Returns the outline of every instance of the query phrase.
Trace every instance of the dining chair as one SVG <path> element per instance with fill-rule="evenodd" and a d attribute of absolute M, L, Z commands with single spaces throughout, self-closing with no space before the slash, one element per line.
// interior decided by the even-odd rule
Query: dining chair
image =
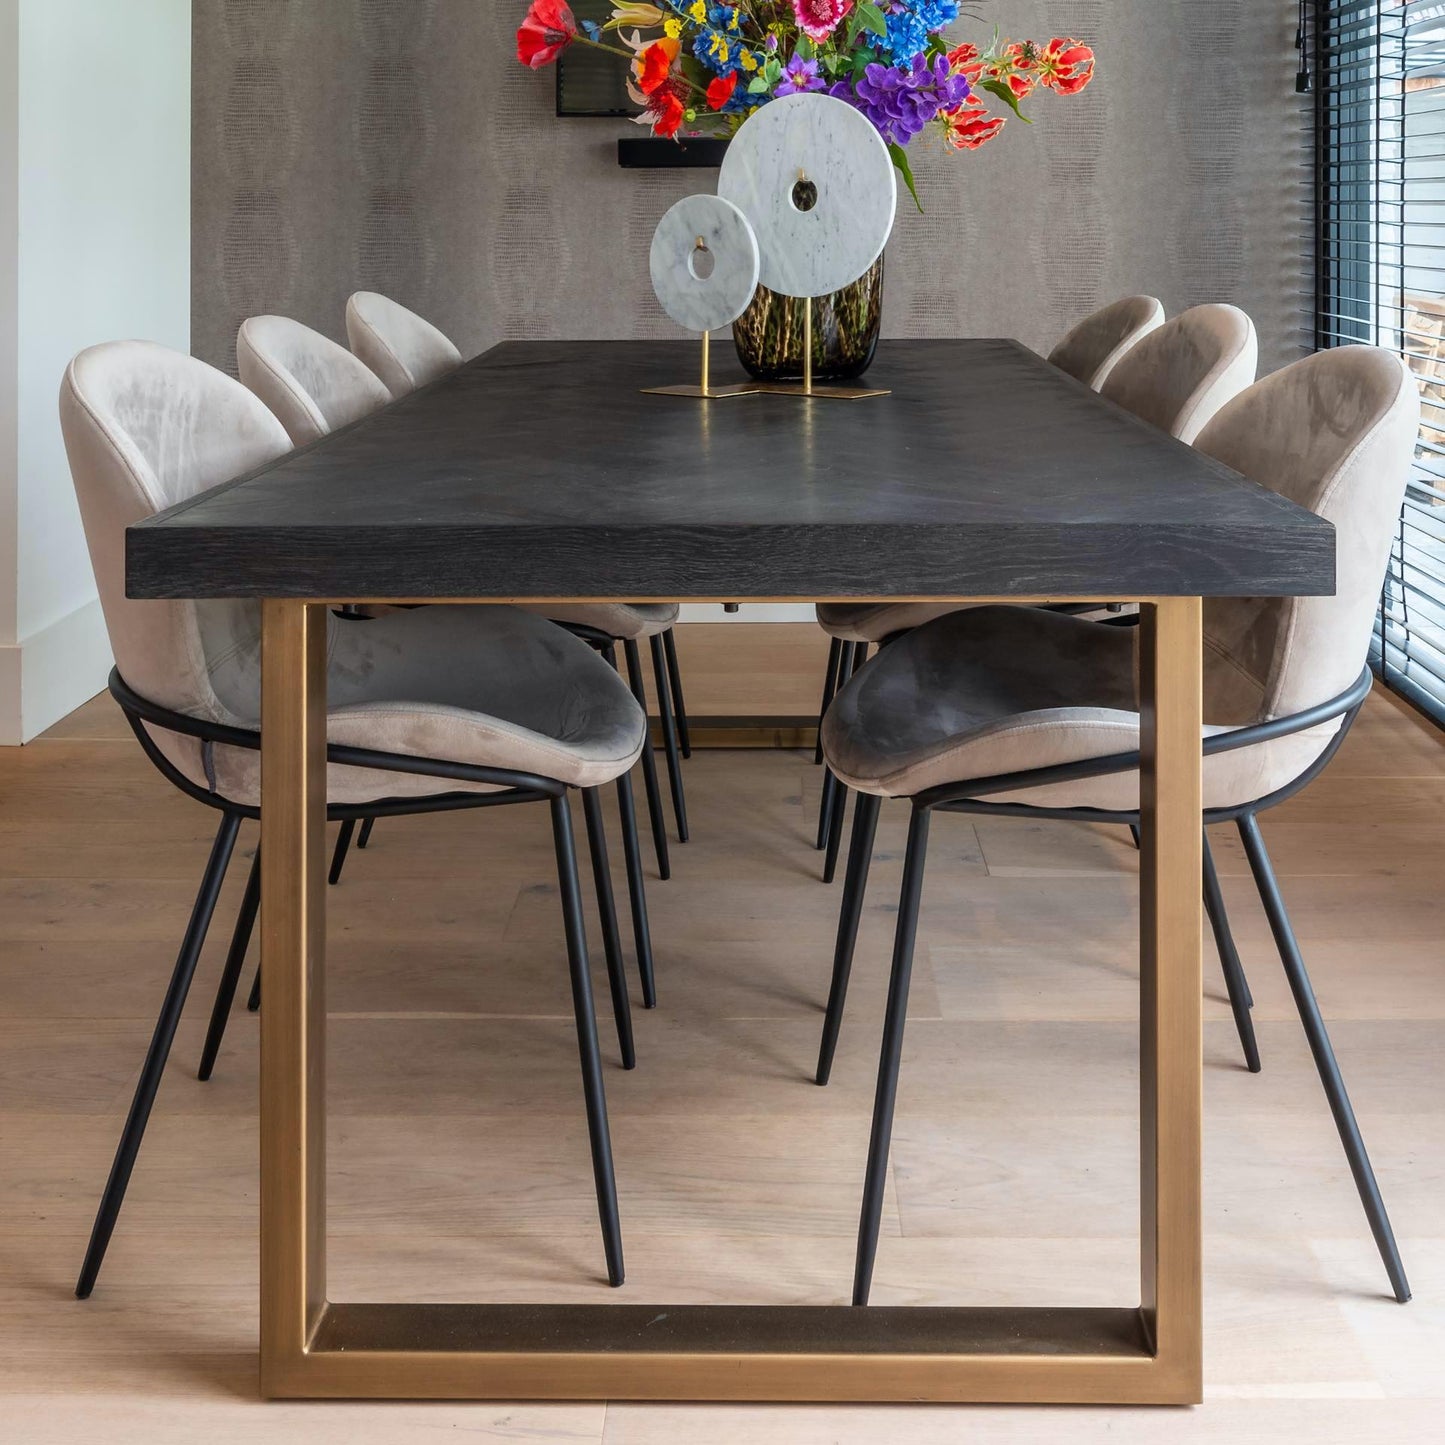
<path fill-rule="evenodd" d="M 511 607 L 439 607 L 389 613 L 365 624 L 328 616 L 328 816 L 331 822 L 539 802 L 550 810 L 595 1183 L 610 1281 L 623 1281 L 622 1243 L 572 824 L 570 793 L 581 792 L 623 1065 L 635 1066 L 630 1010 L 607 860 L 599 788 L 614 782 L 625 814 L 631 800 L 629 773 L 646 741 L 646 716 L 616 672 L 590 648 L 543 620 Z M 83 1299 L 92 1292 L 114 1229 L 241 824 L 260 811 L 260 603 L 245 600 L 135 601 L 126 598 L 124 551 L 126 527 L 287 453 L 291 442 L 277 419 L 243 386 L 200 362 L 155 344 L 125 341 L 81 352 L 66 373 L 59 402 L 62 429 L 116 665 L 109 685 L 147 757 L 174 787 L 220 814 L 218 828 L 107 1181 L 75 1293 Z M 259 900 L 260 858 L 257 850 L 216 999 L 202 1076 L 208 1071 L 230 1010 Z"/>
<path fill-rule="evenodd" d="M 1106 398 L 1180 440 L 1192 442 L 1222 407 L 1255 381 L 1258 365 L 1258 342 L 1254 324 L 1243 310 L 1229 305 L 1205 305 L 1191 309 L 1174 320 L 1139 332 L 1115 359 L 1099 390 Z M 822 721 L 833 698 L 867 658 L 870 649 L 927 622 L 958 610 L 957 603 L 835 604 L 818 605 L 816 619 L 832 641 L 819 724 L 819 745 L 814 760 L 822 762 Z M 816 847 L 826 851 L 824 881 L 831 884 L 836 874 L 847 793 L 830 772 L 825 772 Z M 1154 315 L 1147 296 L 1117 305 L 1134 309 L 1141 323 Z M 1091 611 L 1091 604 L 1062 610 Z"/>
<path fill-rule="evenodd" d="M 294 447 L 305 446 L 380 409 L 393 399 L 383 381 L 349 351 L 314 330 L 286 317 L 258 316 L 246 320 L 239 329 L 236 346 L 238 373 L 243 384 L 260 398 L 284 426 Z"/>
<path fill-rule="evenodd" d="M 650 647 L 662 738 L 679 841 L 686 842 L 690 837 L 680 760 L 691 758 L 690 729 L 673 631 L 680 609 L 675 605 L 615 604 L 562 606 L 552 605 L 527 608 L 573 630 L 604 651 L 621 646 L 626 660 L 629 682 L 638 700 L 647 705 L 639 645 L 646 642 Z M 358 292 L 349 299 L 345 319 L 352 350 L 399 398 L 457 368 L 462 362 L 461 352 L 432 324 L 389 298 L 372 292 Z M 671 877 L 669 846 L 655 762 L 650 749 L 643 754 L 643 774 L 651 828 L 660 876 L 665 880 Z"/>
<path fill-rule="evenodd" d="M 458 368 L 463 362 L 462 354 L 452 341 L 432 323 L 384 295 L 365 291 L 352 294 L 346 306 L 346 329 L 351 350 L 385 385 L 397 400 Z"/>
<path fill-rule="evenodd" d="M 1338 537 L 1337 592 L 1331 597 L 1204 600 L 1203 824 L 1236 824 L 1366 1214 L 1397 1300 L 1410 1298 L 1394 1236 L 1257 819 L 1310 784 L 1333 758 L 1369 693 L 1368 651 L 1381 586 L 1418 435 L 1421 399 L 1402 359 L 1369 347 L 1347 347 L 1316 354 L 1258 383 L 1221 411 L 1197 441 L 1198 449 L 1333 523 Z M 937 619 L 886 648 L 842 689 L 824 723 L 825 753 L 836 774 L 859 793 L 817 1078 L 826 1084 L 836 1051 L 881 799 L 906 798 L 911 815 L 857 1252 L 853 1301 L 866 1304 L 876 1251 L 930 821 L 935 812 L 1140 825 L 1140 728 L 1134 629 L 1038 609 L 990 606 Z M 1248 1067 L 1259 1071 L 1247 983 L 1228 923 L 1205 827 L 1203 889 Z"/>
<path fill-rule="evenodd" d="M 1096 391 L 1101 388 L 1123 356 L 1147 335 L 1163 326 L 1166 318 L 1164 306 L 1157 298 L 1142 295 L 1123 298 L 1095 312 L 1072 328 L 1048 355 L 1049 362 Z"/>

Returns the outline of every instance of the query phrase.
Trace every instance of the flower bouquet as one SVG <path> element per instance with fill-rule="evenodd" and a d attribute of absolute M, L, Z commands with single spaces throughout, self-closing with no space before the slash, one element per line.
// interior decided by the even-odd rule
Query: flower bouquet
<path fill-rule="evenodd" d="M 919 198 L 906 147 L 931 129 L 953 150 L 976 150 L 999 134 L 1011 116 L 1027 122 L 1021 106 L 1039 86 L 1067 96 L 1080 92 L 1092 81 L 1096 59 L 1090 46 L 1061 36 L 1046 43 L 1005 41 L 996 33 L 987 47 L 950 41 L 944 33 L 960 17 L 960 0 L 660 0 L 656 3 L 617 3 L 608 22 L 578 22 L 566 0 L 533 0 L 518 33 L 518 57 L 532 69 L 544 68 L 575 42 L 610 51 L 629 64 L 629 92 L 656 136 L 671 138 L 686 133 L 730 137 L 757 108 L 776 98 L 804 92 L 823 92 L 856 107 L 876 126 L 916 204 Z"/>

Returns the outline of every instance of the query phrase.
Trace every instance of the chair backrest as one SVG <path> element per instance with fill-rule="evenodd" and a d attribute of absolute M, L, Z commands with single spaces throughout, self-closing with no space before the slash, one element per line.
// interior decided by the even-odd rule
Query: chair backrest
<path fill-rule="evenodd" d="M 237 360 L 241 380 L 281 421 L 295 446 L 304 446 L 387 405 L 393 397 L 379 378 L 346 349 L 308 327 L 284 317 L 260 316 L 245 321 L 237 338 Z"/>
<path fill-rule="evenodd" d="M 1251 319 L 1235 306 L 1207 305 L 1193 308 L 1144 337 L 1121 358 L 1100 390 L 1105 397 L 1181 440 L 1192 443 L 1222 407 L 1255 381 L 1258 364 L 1258 339 Z"/>
<path fill-rule="evenodd" d="M 1206 721 L 1238 725 L 1296 713 L 1340 695 L 1356 680 L 1365 664 L 1391 546 L 1412 465 L 1422 412 L 1417 382 L 1401 357 L 1373 347 L 1350 346 L 1317 353 L 1257 383 L 1220 412 L 1196 443 L 1198 449 L 1334 524 L 1337 541 L 1337 587 L 1332 597 L 1209 599 L 1205 605 L 1205 667 Z"/>
<path fill-rule="evenodd" d="M 1164 306 L 1157 298 L 1142 295 L 1123 298 L 1096 312 L 1075 326 L 1047 357 L 1050 363 L 1097 391 L 1103 386 L 1121 359 L 1143 338 L 1164 325 L 1166 317 Z"/>
<path fill-rule="evenodd" d="M 351 350 L 386 384 L 394 398 L 398 399 L 460 367 L 464 357 L 445 334 L 423 318 L 381 294 L 358 291 L 349 301 L 345 318 Z"/>
<path fill-rule="evenodd" d="M 149 342 L 117 342 L 82 351 L 66 371 L 60 394 L 61 426 L 112 649 L 122 676 L 135 691 L 172 710 L 214 721 L 254 725 L 253 703 L 230 694 L 217 675 L 234 674 L 241 659 L 259 656 L 260 614 L 258 603 L 239 601 L 140 601 L 125 597 L 125 528 L 287 453 L 292 445 L 278 420 L 245 387 L 200 361 Z M 173 738 L 165 750 L 192 773 L 195 747 Z"/>

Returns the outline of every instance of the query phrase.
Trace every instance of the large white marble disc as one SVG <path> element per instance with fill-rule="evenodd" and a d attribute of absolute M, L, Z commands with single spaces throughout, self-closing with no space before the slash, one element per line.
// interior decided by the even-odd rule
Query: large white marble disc
<path fill-rule="evenodd" d="M 897 186 L 893 164 L 881 135 L 864 115 L 845 102 L 814 92 L 774 100 L 755 111 L 731 142 L 720 171 L 719 194 L 734 203 L 752 222 L 762 253 L 761 284 L 778 293 L 801 298 L 823 296 L 846 287 L 864 275 L 882 253 L 891 234 L 897 210 Z"/>
<path fill-rule="evenodd" d="M 717 196 L 701 194 L 682 199 L 668 211 L 657 228 L 651 248 L 650 266 L 654 289 L 665 311 L 679 325 L 696 332 L 719 330 L 741 317 L 757 292 L 760 270 L 760 249 L 749 219 L 732 203 Z"/>

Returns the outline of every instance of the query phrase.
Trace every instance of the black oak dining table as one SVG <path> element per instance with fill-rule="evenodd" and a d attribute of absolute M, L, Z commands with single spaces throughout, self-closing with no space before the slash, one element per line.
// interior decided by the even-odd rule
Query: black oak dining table
<path fill-rule="evenodd" d="M 509 342 L 347 429 L 128 529 L 126 577 L 131 598 L 259 598 L 263 609 L 260 1385 L 267 1397 L 1196 1403 L 1202 1392 L 1201 1094 L 1201 727 L 1203 599 L 1220 596 L 1326 595 L 1334 591 L 1335 537 L 1331 525 L 1125 413 L 1009 339 L 885 341 L 868 381 L 891 394 L 863 401 L 761 395 L 708 402 L 642 394 L 645 388 L 686 380 L 696 364 L 691 345 L 653 342 Z M 1137 603 L 1143 763 L 1140 888 L 1140 1267 L 1136 1306 L 1088 1308 L 948 1308 L 396 1303 L 329 1300 L 326 1275 L 325 642 L 327 609 L 340 604 L 456 602 L 1102 601 Z"/>

